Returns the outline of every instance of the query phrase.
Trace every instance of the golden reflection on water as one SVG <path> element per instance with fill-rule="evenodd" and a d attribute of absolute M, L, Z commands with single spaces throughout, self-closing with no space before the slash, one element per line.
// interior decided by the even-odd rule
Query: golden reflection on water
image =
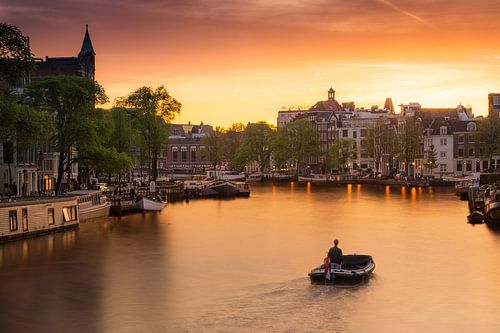
<path fill-rule="evenodd" d="M 348 184 L 347 187 L 347 201 L 350 202 L 352 201 L 352 184 Z"/>
<path fill-rule="evenodd" d="M 306 191 L 307 193 L 311 193 L 311 182 L 308 181 L 306 187 Z"/>
<path fill-rule="evenodd" d="M 48 255 L 51 256 L 53 254 L 54 250 L 54 237 L 53 235 L 49 235 L 47 241 L 47 247 Z"/>
<path fill-rule="evenodd" d="M 65 248 L 69 248 L 75 245 L 76 236 L 76 232 L 74 231 L 69 231 L 64 233 L 62 239 L 63 247 Z"/>
<path fill-rule="evenodd" d="M 414 187 L 413 186 L 410 190 L 410 193 L 411 201 L 414 202 L 417 200 L 417 189 Z"/>
<path fill-rule="evenodd" d="M 295 186 L 296 186 L 294 181 L 291 181 L 290 184 L 290 188 L 291 192 L 294 192 L 295 190 Z"/>
<path fill-rule="evenodd" d="M 406 195 L 407 189 L 405 186 L 401 186 L 401 196 L 402 200 L 405 200 L 406 199 Z"/>
<path fill-rule="evenodd" d="M 385 196 L 386 200 L 389 200 L 390 198 L 390 187 L 391 186 L 387 185 L 385 187 Z"/>
<path fill-rule="evenodd" d="M 22 257 L 23 261 L 26 261 L 28 259 L 29 255 L 29 245 L 27 240 L 24 240 L 22 246 Z"/>

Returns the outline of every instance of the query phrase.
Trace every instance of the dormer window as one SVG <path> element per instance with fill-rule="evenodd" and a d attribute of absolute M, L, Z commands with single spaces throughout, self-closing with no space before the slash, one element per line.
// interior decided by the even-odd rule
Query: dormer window
<path fill-rule="evenodd" d="M 440 135 L 447 135 L 447 127 L 445 126 L 441 126 L 440 129 Z"/>
<path fill-rule="evenodd" d="M 470 131 L 475 131 L 476 129 L 476 124 L 472 122 L 469 122 L 467 125 L 467 131 L 472 132 Z"/>

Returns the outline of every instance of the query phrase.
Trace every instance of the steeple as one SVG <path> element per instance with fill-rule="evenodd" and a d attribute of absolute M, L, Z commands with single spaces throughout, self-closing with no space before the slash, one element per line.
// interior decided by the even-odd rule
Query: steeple
<path fill-rule="evenodd" d="M 82 45 L 80 53 L 79 52 L 78 57 L 81 57 L 91 55 L 95 55 L 95 53 L 92 44 L 89 34 L 88 29 L 88 24 L 86 24 L 86 31 Z"/>
<path fill-rule="evenodd" d="M 335 90 L 331 87 L 328 91 L 328 99 L 330 100 L 334 100 L 335 98 Z"/>

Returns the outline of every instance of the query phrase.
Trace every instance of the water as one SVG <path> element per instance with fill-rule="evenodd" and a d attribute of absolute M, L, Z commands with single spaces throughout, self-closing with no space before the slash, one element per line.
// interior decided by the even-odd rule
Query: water
<path fill-rule="evenodd" d="M 352 185 L 332 188 L 284 184 L 280 186 L 254 186 L 250 199 L 193 201 L 171 204 L 160 214 L 135 215 L 122 218 L 82 223 L 79 230 L 0 246 L 0 332 L 345 332 L 500 332 L 500 286 L 497 254 L 500 250 L 500 233 L 484 225 L 473 226 L 466 223 L 467 203 L 457 199 L 450 190 L 411 189 Z M 307 274 L 310 269 L 320 264 L 334 238 L 338 238 L 344 253 L 365 253 L 373 256 L 378 266 L 369 284 L 349 289 L 310 285 Z"/>

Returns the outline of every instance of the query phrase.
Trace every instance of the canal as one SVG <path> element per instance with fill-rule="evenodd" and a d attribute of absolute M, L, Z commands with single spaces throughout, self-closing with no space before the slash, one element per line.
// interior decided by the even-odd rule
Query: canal
<path fill-rule="evenodd" d="M 466 224 L 467 203 L 459 200 L 449 189 L 412 189 L 354 185 L 335 187 L 298 186 L 293 184 L 253 186 L 251 198 L 231 200 L 202 200 L 170 204 L 159 214 L 141 214 L 82 223 L 79 230 L 6 244 L 0 247 L 0 332 L 320 332 L 496 332 L 500 331 L 500 268 L 497 264 L 500 251 L 500 232 L 483 225 Z M 365 285 L 353 288 L 340 288 L 310 285 L 307 275 L 310 269 L 320 264 L 335 237 L 345 253 L 372 254 L 377 265 L 372 279 Z"/>

